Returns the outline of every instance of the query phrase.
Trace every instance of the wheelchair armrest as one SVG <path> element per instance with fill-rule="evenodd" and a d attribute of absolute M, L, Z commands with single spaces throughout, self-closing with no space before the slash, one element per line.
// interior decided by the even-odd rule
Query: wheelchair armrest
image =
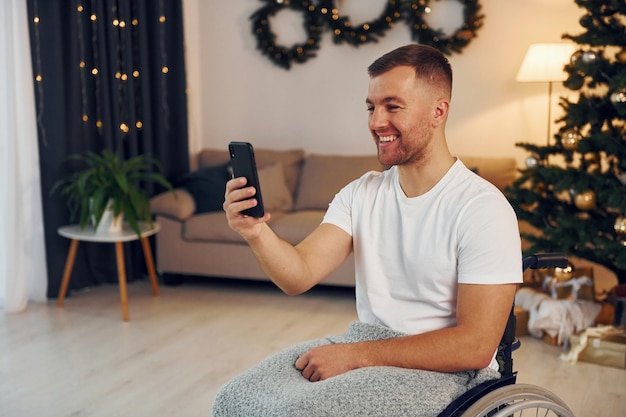
<path fill-rule="evenodd" d="M 537 254 L 526 257 L 523 260 L 523 269 L 524 271 L 529 268 L 532 269 L 540 269 L 557 268 L 555 267 L 563 268 L 567 267 L 568 263 L 567 257 L 560 253 L 540 253 L 542 254 Z"/>

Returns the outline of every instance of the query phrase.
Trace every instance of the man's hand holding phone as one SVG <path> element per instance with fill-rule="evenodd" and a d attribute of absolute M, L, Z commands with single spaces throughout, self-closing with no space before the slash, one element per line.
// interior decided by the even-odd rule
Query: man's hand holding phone
<path fill-rule="evenodd" d="M 260 234 L 262 224 L 269 220 L 270 215 L 264 211 L 261 192 L 252 145 L 244 142 L 230 142 L 229 149 L 233 171 L 233 179 L 227 182 L 226 186 L 224 208 L 230 228 L 238 233 L 247 240 L 253 239 Z"/>

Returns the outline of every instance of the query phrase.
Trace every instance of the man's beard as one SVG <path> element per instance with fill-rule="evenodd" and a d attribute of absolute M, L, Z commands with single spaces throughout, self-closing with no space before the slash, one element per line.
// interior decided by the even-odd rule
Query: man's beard
<path fill-rule="evenodd" d="M 424 160 L 428 151 L 428 146 L 431 142 L 433 135 L 433 131 L 423 124 L 418 126 L 406 136 L 401 134 L 393 152 L 381 152 L 381 148 L 377 146 L 377 155 L 379 163 L 384 166 L 403 165 L 409 165 Z M 417 141 L 406 140 L 405 137 L 418 137 Z M 402 145 L 407 144 L 412 144 L 412 147 L 408 148 Z"/>

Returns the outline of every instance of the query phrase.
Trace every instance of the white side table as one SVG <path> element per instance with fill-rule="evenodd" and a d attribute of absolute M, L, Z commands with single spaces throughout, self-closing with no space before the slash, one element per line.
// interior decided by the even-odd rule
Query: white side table
<path fill-rule="evenodd" d="M 119 232 L 102 234 L 95 234 L 92 228 L 88 227 L 81 229 L 79 225 L 69 225 L 58 228 L 58 234 L 64 237 L 71 239 L 71 243 L 66 262 L 57 304 L 60 308 L 63 304 L 67 290 L 78 246 L 79 241 L 84 241 L 104 243 L 114 243 L 115 247 L 122 313 L 123 321 L 129 320 L 125 265 L 123 249 L 123 243 L 133 241 L 139 239 L 138 235 L 128 226 L 124 225 L 123 230 Z M 159 292 L 154 263 L 148 237 L 157 233 L 160 229 L 160 225 L 157 223 L 150 224 L 146 223 L 140 223 L 141 239 L 145 260 L 151 283 L 153 294 L 157 296 Z"/>

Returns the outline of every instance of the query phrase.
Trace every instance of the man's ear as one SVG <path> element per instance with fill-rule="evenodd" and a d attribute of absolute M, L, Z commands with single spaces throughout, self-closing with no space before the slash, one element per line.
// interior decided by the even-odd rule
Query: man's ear
<path fill-rule="evenodd" d="M 436 126 L 442 125 L 447 119 L 450 104 L 448 100 L 442 99 L 438 99 L 433 110 L 433 125 Z"/>

